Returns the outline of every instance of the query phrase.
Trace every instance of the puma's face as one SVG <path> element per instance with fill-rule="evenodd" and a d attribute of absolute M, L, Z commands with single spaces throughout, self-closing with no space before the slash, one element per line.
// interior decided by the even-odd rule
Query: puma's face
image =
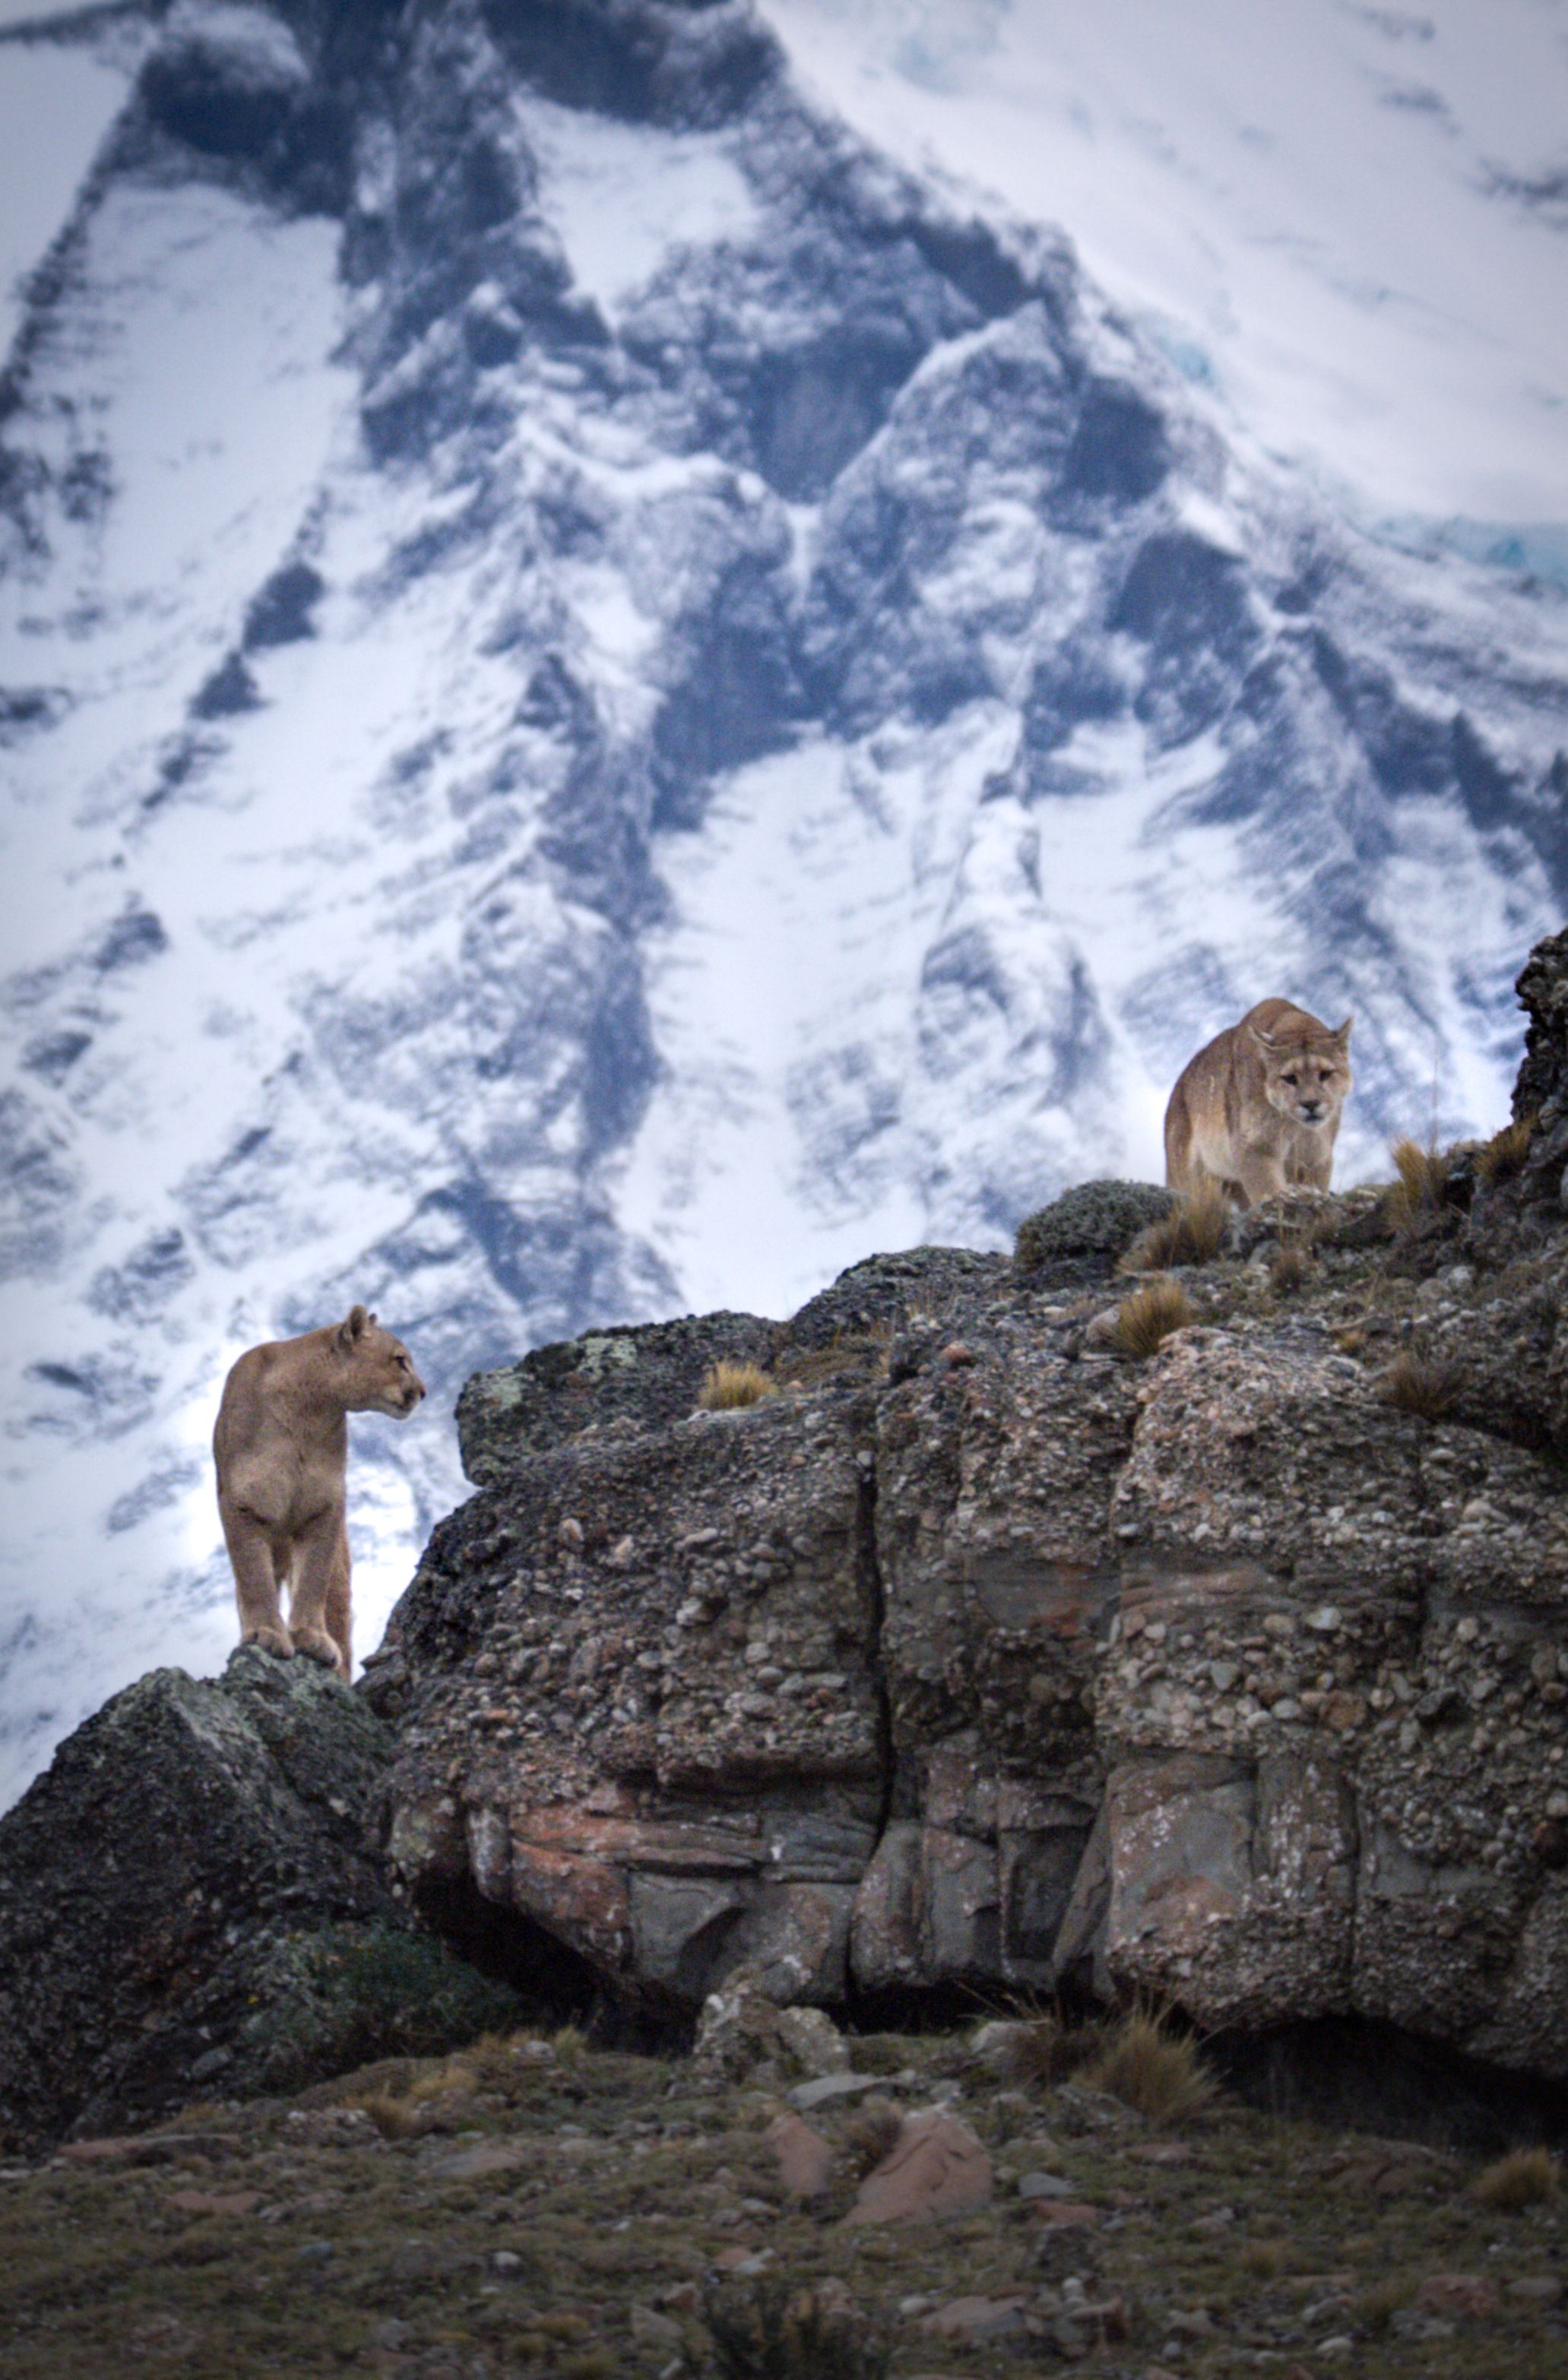
<path fill-rule="evenodd" d="M 1352 1082 L 1346 1051 L 1338 1038 L 1310 1046 L 1279 1049 L 1258 1037 L 1265 1067 L 1265 1096 L 1269 1105 L 1295 1126 L 1309 1129 L 1336 1126 Z"/>
<path fill-rule="evenodd" d="M 427 1393 L 403 1342 L 379 1326 L 376 1316 L 357 1305 L 335 1335 L 336 1352 L 346 1368 L 345 1402 L 349 1411 L 378 1411 L 395 1418 L 407 1418 Z"/>

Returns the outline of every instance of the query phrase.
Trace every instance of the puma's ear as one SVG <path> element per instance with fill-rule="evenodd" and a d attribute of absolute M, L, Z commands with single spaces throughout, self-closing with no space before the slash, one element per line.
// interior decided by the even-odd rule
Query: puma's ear
<path fill-rule="evenodd" d="M 349 1352 L 374 1318 L 369 1317 L 363 1305 L 356 1303 L 343 1324 L 339 1326 L 336 1337 L 338 1346 L 345 1352 Z"/>
<path fill-rule="evenodd" d="M 1266 1053 L 1275 1053 L 1281 1046 L 1276 1039 L 1262 1029 L 1255 1026 L 1249 1026 L 1246 1029 L 1259 1048 Z"/>
<path fill-rule="evenodd" d="M 378 1314 L 372 1310 L 368 1317 L 369 1327 L 377 1327 L 379 1320 Z"/>
<path fill-rule="evenodd" d="M 1351 1036 L 1354 1020 L 1354 1015 L 1347 1017 L 1330 1036 L 1331 1039 L 1343 1048 L 1347 1046 Z"/>

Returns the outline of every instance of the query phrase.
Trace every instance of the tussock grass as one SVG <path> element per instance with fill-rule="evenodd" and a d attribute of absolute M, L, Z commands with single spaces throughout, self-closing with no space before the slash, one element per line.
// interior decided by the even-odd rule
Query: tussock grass
<path fill-rule="evenodd" d="M 1278 2277 L 1287 2270 L 1293 2260 L 1292 2252 L 1287 2242 L 1278 2240 L 1250 2240 L 1240 2251 L 1238 2261 L 1241 2269 L 1256 2278 L 1267 2280 Z"/>
<path fill-rule="evenodd" d="M 1208 1263 L 1220 1254 L 1234 1212 L 1230 1201 L 1219 1184 L 1209 1184 L 1181 1197 L 1167 1215 L 1147 1227 L 1132 1244 L 1121 1260 L 1120 1269 L 1125 1272 L 1162 1269 L 1173 1265 Z"/>
<path fill-rule="evenodd" d="M 1559 2161 L 1543 2146 L 1513 2151 L 1483 2168 L 1471 2183 L 1471 2195 L 1484 2206 L 1507 2211 L 1521 2211 L 1528 2207 L 1551 2203 L 1557 2195 L 1561 2176 Z"/>
<path fill-rule="evenodd" d="M 703 1380 L 698 1398 L 699 1406 L 706 1410 L 728 1410 L 750 1406 L 777 1393 L 777 1383 L 755 1362 L 722 1359 L 711 1366 Z"/>
<path fill-rule="evenodd" d="M 1168 1335 L 1191 1324 L 1196 1318 L 1195 1310 L 1182 1285 L 1161 1274 L 1144 1284 L 1122 1303 L 1115 1323 L 1109 1335 L 1109 1343 L 1122 1354 L 1137 1358 L 1152 1357 Z"/>
<path fill-rule="evenodd" d="M 863 2177 L 881 2163 L 896 2144 L 904 2126 L 904 2112 L 891 2100 L 876 2097 L 865 2099 L 845 2128 L 844 2139 L 857 2174 Z"/>
<path fill-rule="evenodd" d="M 1203 2114 L 1216 2100 L 1220 2087 L 1191 2036 L 1175 2032 L 1166 2012 L 1135 2008 L 1108 2034 L 1102 2046 L 1083 2070 L 1082 2079 L 1089 2087 L 1112 2094 L 1159 2126 L 1177 2124 Z"/>
<path fill-rule="evenodd" d="M 1448 1155 L 1431 1143 L 1423 1145 L 1406 1135 L 1392 1143 L 1390 1152 L 1396 1176 L 1384 1194 L 1389 1217 L 1400 1230 L 1410 1231 L 1424 1218 L 1437 1213 L 1443 1204 L 1448 1171 Z"/>
<path fill-rule="evenodd" d="M 1498 1183 L 1510 1179 L 1521 1171 L 1526 1160 L 1538 1120 L 1534 1112 L 1516 1119 L 1502 1128 L 1477 1149 L 1474 1161 L 1477 1173 L 1487 1183 Z"/>
<path fill-rule="evenodd" d="M 1416 1417 L 1434 1423 L 1447 1417 L 1456 1400 L 1461 1378 L 1454 1365 L 1434 1362 L 1408 1350 L 1401 1354 L 1381 1376 L 1378 1392 L 1382 1401 Z"/>

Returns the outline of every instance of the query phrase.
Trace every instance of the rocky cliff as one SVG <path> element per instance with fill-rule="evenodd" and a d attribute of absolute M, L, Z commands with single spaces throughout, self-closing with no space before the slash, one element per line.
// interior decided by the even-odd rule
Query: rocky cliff
<path fill-rule="evenodd" d="M 1236 2036 L 1326 2018 L 1375 2024 L 1519 2074 L 1568 2078 L 1568 934 L 1538 947 L 1519 981 L 1532 1020 L 1516 1123 L 1489 1144 L 1413 1152 L 1392 1188 L 1291 1200 L 1234 1220 L 1207 1260 L 1169 1266 L 1187 1302 L 1152 1354 L 1124 1353 L 1117 1317 L 1155 1259 L 1167 1196 L 1138 1184 L 1088 1184 L 1030 1220 L 1015 1258 L 934 1247 L 869 1258 L 784 1325 L 733 1314 L 597 1334 L 470 1380 L 457 1415 L 474 1496 L 437 1528 L 358 1694 L 312 1682 L 311 1721 L 371 1765 L 344 1794 L 307 1749 L 288 1767 L 292 1859 L 314 1828 L 345 1840 L 307 1893 L 311 1923 L 379 1912 L 489 1928 L 542 1982 L 557 1965 L 657 2017 L 681 2019 L 743 1966 L 776 2001 L 892 2007 L 901 1998 L 1049 1990 L 1152 1994 Z M 10 2011 L 6 2058 L 23 2061 L 83 1991 L 69 1923 L 46 1938 L 36 1912 L 85 1828 L 104 1867 L 161 1881 L 115 1901 L 115 1925 L 146 1934 L 166 1875 L 216 1924 L 275 1866 L 275 1843 L 228 1856 L 222 1794 L 132 1811 L 93 1802 L 95 1747 L 136 1715 L 139 1687 L 80 1733 L 0 1829 L 0 1868 L 31 1980 Z M 245 1654 L 226 1689 L 159 1686 L 160 1708 L 225 1693 L 252 1728 L 300 1675 Z M 699 1397 L 717 1360 L 765 1367 L 756 1402 L 710 1411 Z M 185 1989 L 165 1958 L 155 2038 Z M 93 2002 L 100 2034 L 144 2011 Z"/>

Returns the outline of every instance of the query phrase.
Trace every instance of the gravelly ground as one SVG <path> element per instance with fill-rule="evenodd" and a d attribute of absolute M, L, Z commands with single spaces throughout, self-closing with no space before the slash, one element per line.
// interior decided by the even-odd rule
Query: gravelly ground
<path fill-rule="evenodd" d="M 1248 2372 L 1420 2374 L 1424 2380 L 1544 2380 L 1568 2370 L 1565 2220 L 1560 2200 L 1502 2213 L 1473 2196 L 1474 2165 L 1419 2147 L 1278 2121 L 1230 2102 L 1171 2132 L 1079 2086 L 1004 2088 L 972 2060 L 964 2037 L 875 2037 L 850 2045 L 880 2097 L 910 2111 L 942 2101 L 986 2143 L 996 2171 L 991 2204 L 949 2223 L 845 2228 L 874 2122 L 848 2101 L 808 2117 L 838 2152 L 830 2190 L 810 2208 L 785 2202 L 766 2129 L 788 2103 L 788 2084 L 703 2090 L 692 2065 L 593 2050 L 570 2034 L 488 2043 L 449 2060 L 383 2064 L 286 2101 L 195 2107 L 135 2143 L 7 2170 L 0 2197 L 0 2374 L 24 2375 L 330 2374 L 345 2370 L 440 2380 L 559 2374 L 565 2380 L 649 2380 L 712 2369 L 701 2301 L 716 2267 L 730 2267 L 727 2290 L 835 2281 L 891 2334 L 893 2380 L 1078 2368 L 1131 2380 Z M 1019 2180 L 1044 2175 L 1071 2199 L 1021 2196 Z M 979 2332 L 942 2328 L 980 2298 Z"/>

